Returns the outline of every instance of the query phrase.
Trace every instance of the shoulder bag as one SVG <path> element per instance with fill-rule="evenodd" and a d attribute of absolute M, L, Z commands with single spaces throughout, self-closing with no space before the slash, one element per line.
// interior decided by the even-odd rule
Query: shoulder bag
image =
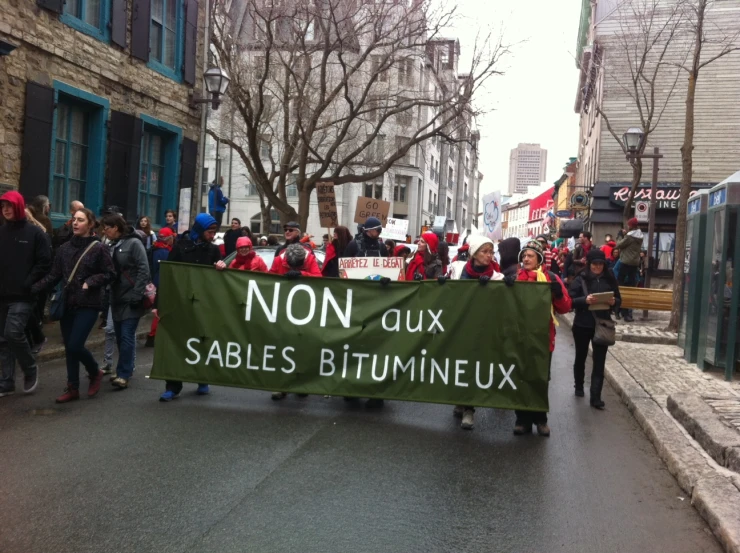
<path fill-rule="evenodd" d="M 81 261 L 96 243 L 94 240 L 84 251 L 77 261 L 66 283 L 60 283 L 57 287 L 51 298 L 50 303 L 49 318 L 53 321 L 60 321 L 64 314 L 66 297 L 66 289 L 73 280 Z"/>
<path fill-rule="evenodd" d="M 607 346 L 611 346 L 615 344 L 616 340 L 616 323 L 610 319 L 604 319 L 597 317 L 593 311 L 589 311 L 594 319 L 595 323 L 595 331 L 593 339 L 594 345 Z M 585 279 L 582 278 L 582 287 L 587 298 L 589 294 L 586 284 Z"/>

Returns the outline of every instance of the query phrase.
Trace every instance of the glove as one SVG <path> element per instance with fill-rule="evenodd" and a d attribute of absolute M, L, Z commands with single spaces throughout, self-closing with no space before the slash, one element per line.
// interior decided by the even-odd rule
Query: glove
<path fill-rule="evenodd" d="M 481 275 L 478 280 L 481 285 L 487 285 L 490 280 L 490 277 L 486 275 Z"/>
<path fill-rule="evenodd" d="M 504 277 L 504 281 L 507 286 L 513 286 L 517 279 L 517 275 L 515 274 L 509 274 Z"/>
<path fill-rule="evenodd" d="M 422 281 L 424 280 L 424 276 L 420 273 L 416 273 L 415 275 L 414 273 L 413 280 L 416 281 Z"/>
<path fill-rule="evenodd" d="M 438 283 L 442 285 L 443 285 L 446 283 L 447 279 L 447 277 L 443 275 L 437 278 Z"/>
<path fill-rule="evenodd" d="M 391 281 L 392 280 L 388 277 L 382 277 L 380 280 L 381 285 L 383 286 L 387 286 Z"/>
<path fill-rule="evenodd" d="M 551 293 L 553 298 L 558 299 L 562 299 L 563 297 L 562 287 L 559 281 L 555 280 L 550 282 Z"/>
<path fill-rule="evenodd" d="M 301 275 L 300 271 L 291 270 L 286 273 L 285 276 L 290 279 L 295 279 L 300 277 Z"/>

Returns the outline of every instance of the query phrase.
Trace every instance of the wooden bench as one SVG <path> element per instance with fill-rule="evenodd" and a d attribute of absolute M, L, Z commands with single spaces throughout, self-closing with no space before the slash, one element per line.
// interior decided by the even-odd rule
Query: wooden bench
<path fill-rule="evenodd" d="M 657 311 L 671 311 L 673 299 L 673 291 L 649 288 L 626 287 L 620 287 L 620 292 L 622 300 L 621 307 L 640 310 Z"/>

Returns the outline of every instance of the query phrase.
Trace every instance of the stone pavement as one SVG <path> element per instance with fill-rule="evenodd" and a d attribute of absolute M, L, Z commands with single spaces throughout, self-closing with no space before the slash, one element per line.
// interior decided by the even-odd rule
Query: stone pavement
<path fill-rule="evenodd" d="M 654 344 L 677 345 L 677 334 L 672 332 L 668 332 L 664 330 L 667 326 L 670 318 L 670 313 L 651 311 L 647 320 L 642 320 L 642 311 L 635 310 L 634 315 L 634 322 L 628 324 L 622 320 L 616 320 L 617 325 L 616 329 L 617 335 L 617 340 L 627 342 L 650 344 Z M 568 325 L 572 324 L 574 314 L 570 313 L 562 316 L 568 320 Z"/>
<path fill-rule="evenodd" d="M 683 359 L 682 350 L 673 345 L 618 342 L 609 349 L 606 365 L 606 378 L 633 414 L 671 473 L 691 498 L 691 502 L 706 521 L 727 552 L 740 553 L 740 474 L 729 469 L 740 464 L 740 435 L 735 427 L 740 418 L 740 381 L 726 382 L 720 373 L 704 373 L 695 365 L 690 364 Z M 561 318 L 564 331 L 572 325 L 573 315 L 569 314 Z M 656 332 L 661 332 L 659 321 L 642 325 Z"/>

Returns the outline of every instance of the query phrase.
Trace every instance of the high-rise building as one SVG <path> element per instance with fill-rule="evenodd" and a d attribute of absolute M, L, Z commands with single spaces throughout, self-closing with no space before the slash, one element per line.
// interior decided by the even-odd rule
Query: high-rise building
<path fill-rule="evenodd" d="M 509 195 L 527 193 L 529 186 L 538 186 L 546 179 L 547 154 L 547 150 L 541 148 L 539 144 L 526 144 L 520 143 L 516 148 L 511 150 L 510 159 L 510 170 L 508 190 Z"/>

